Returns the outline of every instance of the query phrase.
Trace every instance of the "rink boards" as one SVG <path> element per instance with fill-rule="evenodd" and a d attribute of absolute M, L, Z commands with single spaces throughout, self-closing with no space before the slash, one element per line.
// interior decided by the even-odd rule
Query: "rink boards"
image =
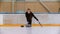
<path fill-rule="evenodd" d="M 1 19 L 0 17 L 1 21 L 0 22 L 1 25 L 0 26 L 19 26 L 27 24 L 27 23 L 26 19 L 25 14 L 0 14 Z M 60 14 L 34 14 L 39 20 L 43 26 L 60 26 Z M 37 22 L 39 21 L 36 21 L 33 17 L 32 19 L 32 26 L 39 26 L 41 25 Z"/>

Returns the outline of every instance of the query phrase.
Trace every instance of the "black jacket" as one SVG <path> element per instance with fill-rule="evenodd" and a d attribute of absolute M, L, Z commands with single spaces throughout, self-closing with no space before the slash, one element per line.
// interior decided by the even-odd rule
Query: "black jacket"
<path fill-rule="evenodd" d="M 32 20 L 32 16 L 33 17 L 38 21 L 38 20 L 32 12 L 30 13 L 26 12 L 25 15 L 27 20 Z"/>

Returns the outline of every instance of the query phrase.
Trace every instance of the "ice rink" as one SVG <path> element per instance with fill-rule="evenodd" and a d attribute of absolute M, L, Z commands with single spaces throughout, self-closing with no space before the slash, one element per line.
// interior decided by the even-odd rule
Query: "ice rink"
<path fill-rule="evenodd" d="M 60 27 L 54 27 L 50 26 L 52 27 L 22 27 L 24 28 L 20 27 L 0 27 L 0 34 L 60 34 Z"/>
<path fill-rule="evenodd" d="M 41 22 L 41 24 L 47 24 L 47 25 L 43 25 L 43 27 L 40 27 L 40 26 L 38 27 L 37 25 L 36 27 L 24 27 L 22 28 L 22 27 L 17 27 L 17 26 L 16 27 L 3 27 L 3 26 L 6 26 L 6 25 L 2 25 L 2 27 L 0 27 L 0 34 L 60 34 L 60 25 L 59 24 L 60 24 L 60 14 L 55 14 L 53 15 L 53 14 L 36 14 L 37 18 L 39 19 L 40 22 Z M 26 23 L 26 20 L 25 20 L 24 14 L 21 15 L 20 14 L 19 15 L 17 14 L 17 15 L 14 15 L 14 14 L 13 15 L 10 14 L 10 15 L 5 15 L 1 17 L 3 19 L 0 23 L 0 24 L 20 24 L 23 23 L 23 24 Z M 34 18 L 32 23 L 35 24 L 36 21 L 36 24 L 38 23 Z M 12 25 L 7 25 L 7 26 L 12 26 Z M 5 22 L 3 20 L 5 20 Z M 8 20 L 10 20 L 8 21 Z M 2 17 L 3 17 L 3 18 Z M 23 19 L 22 18 L 23 18 Z M 3 22 L 3 23 L 2 22 Z M 53 24 L 53 25 L 52 25 Z"/>

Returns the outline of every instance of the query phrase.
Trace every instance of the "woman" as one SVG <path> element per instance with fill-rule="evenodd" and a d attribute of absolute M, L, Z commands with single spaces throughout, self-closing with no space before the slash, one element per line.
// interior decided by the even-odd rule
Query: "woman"
<path fill-rule="evenodd" d="M 28 8 L 25 14 L 28 24 L 28 28 L 30 26 L 31 28 L 32 22 L 32 17 L 34 17 L 38 22 L 38 20 L 29 8 Z"/>

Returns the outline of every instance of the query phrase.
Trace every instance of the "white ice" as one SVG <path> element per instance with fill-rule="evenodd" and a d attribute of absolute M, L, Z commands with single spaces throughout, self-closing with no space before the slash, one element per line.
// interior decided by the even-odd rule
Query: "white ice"
<path fill-rule="evenodd" d="M 22 27 L 24 28 L 18 27 L 0 27 L 0 34 L 60 34 L 60 27 Z"/>

